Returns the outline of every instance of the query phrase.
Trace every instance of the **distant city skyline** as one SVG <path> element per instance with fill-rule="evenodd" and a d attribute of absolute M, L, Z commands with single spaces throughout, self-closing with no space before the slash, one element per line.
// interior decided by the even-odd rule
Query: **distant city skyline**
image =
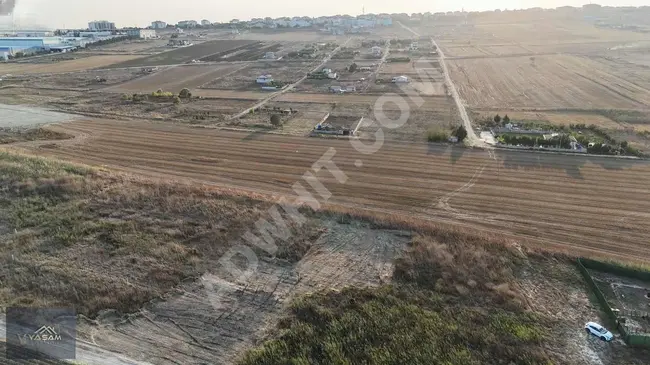
<path fill-rule="evenodd" d="M 286 0 L 279 2 L 270 2 L 255 0 L 242 0 L 225 5 L 221 1 L 205 0 L 189 0 L 162 4 L 157 0 L 114 0 L 107 2 L 100 2 L 76 0 L 17 0 L 13 16 L 0 16 L 0 28 L 10 28 L 15 21 L 15 26 L 21 28 L 85 28 L 91 20 L 107 20 L 115 23 L 119 27 L 144 27 L 150 25 L 152 21 L 160 20 L 172 25 L 182 20 L 196 20 L 207 19 L 213 22 L 226 22 L 232 19 L 247 20 L 253 18 L 292 16 L 314 16 L 343 14 L 358 15 L 365 9 L 365 13 L 412 13 L 467 10 L 465 11 L 481 11 L 499 9 L 520 9 L 536 7 L 553 8 L 566 5 L 579 7 L 587 3 L 595 3 L 607 6 L 635 6 L 650 5 L 647 0 L 626 0 L 622 3 L 614 0 L 589 2 L 584 0 L 498 0 L 491 2 L 476 0 L 440 0 L 433 3 L 423 0 L 412 0 L 398 4 L 376 0 L 331 0 L 327 2 L 312 2 L 308 3 L 298 0 Z"/>

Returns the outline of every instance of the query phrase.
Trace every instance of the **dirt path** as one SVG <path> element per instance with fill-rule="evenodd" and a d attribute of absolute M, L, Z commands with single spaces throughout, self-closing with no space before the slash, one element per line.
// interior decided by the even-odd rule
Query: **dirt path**
<path fill-rule="evenodd" d="M 292 90 L 302 82 L 307 79 L 308 75 L 306 75 L 297 81 L 287 86 L 281 90 L 273 93 L 251 107 L 229 118 L 233 120 L 237 119 L 247 114 L 252 110 L 259 108 L 263 106 L 275 98 L 288 92 Z M 317 71 L 327 63 L 340 49 L 348 44 L 352 38 L 348 38 L 345 42 L 330 53 L 328 55 L 321 63 L 308 73 L 312 73 Z"/>
<path fill-rule="evenodd" d="M 471 146 L 482 147 L 490 147 L 477 137 L 472 126 L 471 121 L 467 112 L 464 104 L 450 75 L 445 59 L 445 55 L 442 49 L 432 37 L 431 41 L 436 48 L 439 56 L 439 62 L 443 70 L 443 73 L 445 77 L 445 81 L 452 96 L 455 102 L 464 126 L 468 133 L 466 143 Z M 400 22 L 398 22 L 402 27 L 419 37 L 421 35 Z"/>
<path fill-rule="evenodd" d="M 321 289 L 335 289 L 350 285 L 375 285 L 390 281 L 393 269 L 393 260 L 405 246 L 408 236 L 401 232 L 377 230 L 354 224 L 342 224 L 332 221 L 322 221 L 324 232 L 314 243 L 312 248 L 302 260 L 293 265 L 281 261 L 261 260 L 253 275 L 244 281 L 235 280 L 227 273 L 219 271 L 219 266 L 195 282 L 184 285 L 165 300 L 147 306 L 138 314 L 130 317 L 128 321 L 112 322 L 106 321 L 93 325 L 83 326 L 82 331 L 87 336 L 91 335 L 103 348 L 114 349 L 134 357 L 145 358 L 157 364 L 190 364 L 209 363 L 230 364 L 264 332 L 265 328 L 274 326 L 284 305 L 297 295 Z"/>

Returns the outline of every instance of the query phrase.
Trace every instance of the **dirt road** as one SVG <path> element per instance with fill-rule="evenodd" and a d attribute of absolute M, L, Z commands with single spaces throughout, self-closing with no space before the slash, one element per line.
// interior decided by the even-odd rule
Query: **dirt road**
<path fill-rule="evenodd" d="M 32 149 L 37 153 L 154 176 L 241 188 L 266 193 L 293 194 L 291 188 L 331 146 L 336 150 L 334 161 L 350 180 L 341 185 L 324 168 L 318 175 L 332 194 L 331 204 L 399 215 L 474 228 L 503 235 L 504 239 L 568 253 L 650 262 L 647 222 L 650 218 L 650 164 L 645 161 L 583 156 L 566 156 L 497 150 L 476 150 L 438 145 L 407 143 L 387 143 L 376 153 L 367 156 L 357 152 L 347 140 L 310 139 L 259 133 L 248 134 L 150 123 L 105 121 L 98 120 L 66 123 L 62 129 L 88 136 L 83 142 L 46 149 Z"/>
<path fill-rule="evenodd" d="M 451 94 L 455 102 L 464 126 L 468 133 L 466 143 L 471 146 L 487 147 L 488 146 L 477 137 L 471 124 L 471 121 L 467 112 L 464 104 L 451 77 L 446 64 L 444 52 L 432 37 L 431 41 L 437 50 L 440 64 L 442 68 L 446 83 Z M 402 27 L 419 37 L 421 35 L 400 22 L 398 22 Z"/>
<path fill-rule="evenodd" d="M 251 107 L 231 117 L 231 119 L 237 119 L 247 114 L 252 110 L 259 108 L 266 104 L 273 99 L 288 92 L 292 90 L 306 79 L 309 75 L 305 75 L 297 81 L 287 86 L 281 90 L 273 93 Z M 339 46 L 331 52 L 328 55 L 321 63 L 308 73 L 312 73 L 317 71 L 327 63 L 341 48 L 345 46 L 350 42 L 351 38 L 348 38 L 343 44 Z"/>

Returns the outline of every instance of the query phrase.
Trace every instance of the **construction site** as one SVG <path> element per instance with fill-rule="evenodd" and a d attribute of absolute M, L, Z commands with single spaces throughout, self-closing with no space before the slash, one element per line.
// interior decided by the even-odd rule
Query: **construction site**
<path fill-rule="evenodd" d="M 534 11 L 393 16 L 392 23 L 370 27 L 332 27 L 219 28 L 183 33 L 168 31 L 153 39 L 117 42 L 66 54 L 54 54 L 0 62 L 0 184 L 0 240 L 1 307 L 68 307 L 76 310 L 76 364 L 400 364 L 550 364 L 647 365 L 650 358 L 650 278 L 649 274 L 650 164 L 645 153 L 650 150 L 650 93 L 644 56 L 650 46 L 648 33 L 598 27 L 577 15 L 571 18 L 557 9 L 540 15 Z M 502 127 L 514 135 L 564 133 L 579 141 L 595 138 L 623 153 L 557 153 L 506 146 L 485 135 Z M 608 343 L 585 333 L 585 322 L 598 321 L 615 335 Z M 43 364 L 63 364 L 56 360 L 38 359 Z"/>

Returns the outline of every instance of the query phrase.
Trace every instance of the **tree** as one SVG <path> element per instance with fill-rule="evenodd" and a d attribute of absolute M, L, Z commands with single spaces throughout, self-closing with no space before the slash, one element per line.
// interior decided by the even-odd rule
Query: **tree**
<path fill-rule="evenodd" d="M 454 135 L 457 137 L 460 142 L 464 141 L 467 137 L 468 134 L 467 131 L 464 126 L 460 125 L 454 132 Z"/>
<path fill-rule="evenodd" d="M 188 99 L 192 97 L 192 95 L 189 89 L 185 88 L 180 91 L 179 96 L 182 99 Z"/>
<path fill-rule="evenodd" d="M 498 114 L 494 117 L 494 121 L 498 124 L 501 122 L 501 118 L 499 114 Z"/>
<path fill-rule="evenodd" d="M 278 127 L 282 122 L 280 116 L 276 114 L 272 114 L 270 118 L 270 122 L 273 126 Z"/>
<path fill-rule="evenodd" d="M 357 71 L 358 67 L 359 66 L 355 63 L 352 63 L 349 67 L 348 69 L 350 73 L 351 71 L 352 73 Z"/>
<path fill-rule="evenodd" d="M 508 124 L 510 121 L 510 119 L 507 114 L 503 117 L 503 120 L 504 124 Z"/>
<path fill-rule="evenodd" d="M 173 99 L 173 103 L 176 104 L 180 104 L 181 101 L 179 97 L 177 96 L 176 95 Z"/>
<path fill-rule="evenodd" d="M 626 141 L 622 141 L 620 144 L 621 148 L 626 149 L 627 149 L 628 145 L 628 142 Z"/>
<path fill-rule="evenodd" d="M 171 37 L 171 39 L 177 39 L 179 37 L 178 34 L 172 34 Z"/>

